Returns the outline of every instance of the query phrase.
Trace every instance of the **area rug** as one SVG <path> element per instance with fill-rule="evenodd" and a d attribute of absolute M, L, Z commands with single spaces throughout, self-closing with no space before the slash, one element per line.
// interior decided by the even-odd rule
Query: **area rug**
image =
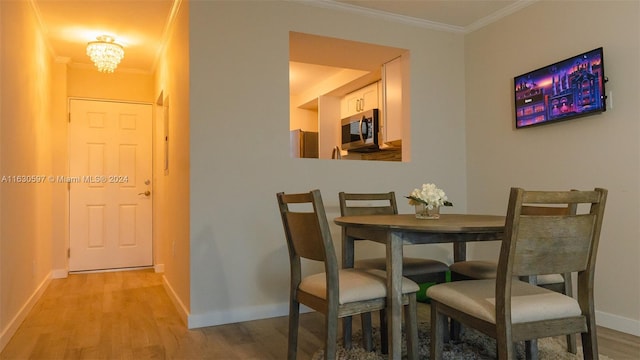
<path fill-rule="evenodd" d="M 495 340 L 479 332 L 472 329 L 463 328 L 461 333 L 460 340 L 444 344 L 443 359 L 448 360 L 488 360 L 497 358 Z M 353 346 L 349 351 L 343 348 L 341 339 L 338 345 L 337 360 L 388 360 L 388 356 L 380 353 L 380 342 L 379 329 L 374 328 L 374 347 L 377 351 L 367 352 L 361 346 L 361 332 L 355 332 L 352 338 Z M 538 340 L 539 359 L 568 360 L 583 359 L 581 346 L 578 349 L 578 353 L 574 355 L 566 351 L 565 337 L 545 338 Z M 430 322 L 423 322 L 418 325 L 419 349 L 419 360 L 430 359 Z M 516 344 L 517 359 L 525 359 L 524 342 Z M 313 355 L 312 360 L 321 360 L 324 356 L 324 349 L 320 349 Z M 406 359 L 406 349 L 403 333 L 403 359 Z M 610 358 L 600 355 L 601 360 L 611 360 Z"/>

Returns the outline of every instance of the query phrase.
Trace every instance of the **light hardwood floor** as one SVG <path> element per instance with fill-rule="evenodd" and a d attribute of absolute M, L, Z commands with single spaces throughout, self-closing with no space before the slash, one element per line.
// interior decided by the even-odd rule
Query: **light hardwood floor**
<path fill-rule="evenodd" d="M 184 325 L 162 285 L 162 275 L 149 270 L 80 274 L 71 275 L 66 279 L 53 280 L 15 335 L 0 354 L 0 359 L 227 359 L 243 359 L 278 360 L 286 358 L 287 338 L 287 317 L 283 317 L 189 330 Z M 601 353 L 615 359 L 640 359 L 640 338 L 600 327 L 598 336 Z M 322 346 L 323 316 L 315 312 L 301 315 L 301 325 L 299 337 L 299 359 L 307 359 Z M 419 319 L 428 319 L 429 305 L 419 303 Z"/>

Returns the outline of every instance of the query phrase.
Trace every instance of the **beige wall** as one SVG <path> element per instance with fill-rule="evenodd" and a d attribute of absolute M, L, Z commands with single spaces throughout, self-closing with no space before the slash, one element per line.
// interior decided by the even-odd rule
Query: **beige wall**
<path fill-rule="evenodd" d="M 155 96 L 165 99 L 164 107 L 167 107 L 169 144 L 169 172 L 164 172 L 164 145 L 162 137 L 164 120 L 156 120 L 155 163 L 154 176 L 154 190 L 156 195 L 154 199 L 154 237 L 159 259 L 164 266 L 164 274 L 165 286 L 172 296 L 185 322 L 190 310 L 191 283 L 190 278 L 190 264 L 191 256 L 189 236 L 189 223 L 190 163 L 189 156 L 190 104 L 189 23 L 189 2 L 183 1 L 174 21 L 168 42 L 158 67 L 155 80 Z M 160 106 L 158 111 L 165 111 Z"/>
<path fill-rule="evenodd" d="M 601 239 L 596 270 L 595 293 L 598 324 L 640 335 L 640 283 L 636 280 L 640 270 L 639 212 L 640 198 L 640 116 L 638 110 L 640 71 L 640 1 L 604 1 L 554 2 L 547 1 L 536 3 L 502 20 L 465 36 L 467 170 L 469 212 L 505 212 L 509 186 L 517 186 L 533 189 L 589 189 L 600 186 L 610 190 Z M 605 73 L 610 80 L 605 88 L 613 93 L 613 106 L 602 114 L 534 128 L 513 130 L 513 77 L 526 72 L 600 46 L 604 48 Z M 470 254 L 476 257 L 491 258 L 497 255 L 495 246 L 478 248 Z"/>
<path fill-rule="evenodd" d="M 68 84 L 67 92 L 69 97 L 77 97 L 101 99 L 122 100 L 152 103 L 155 99 L 154 94 L 154 78 L 152 74 L 140 73 L 132 72 L 120 69 L 111 74 L 101 73 L 96 71 L 95 67 L 81 66 L 76 65 L 69 67 L 67 80 Z"/>
<path fill-rule="evenodd" d="M 394 190 L 399 194 L 406 194 L 423 183 L 432 181 L 444 187 L 456 206 L 451 211 L 465 212 L 466 208 L 466 174 L 464 120 L 464 37 L 460 34 L 440 32 L 350 13 L 308 6 L 297 2 L 199 2 L 191 2 L 190 33 L 190 59 L 191 85 L 190 101 L 191 195 L 191 303 L 190 326 L 203 326 L 287 314 L 289 265 L 286 245 L 275 197 L 278 191 L 293 192 L 321 189 L 330 219 L 339 214 L 337 192 Z M 289 157 L 289 95 L 288 86 L 289 30 L 408 49 L 411 53 L 411 113 L 413 121 L 412 162 L 404 163 L 293 159 Z M 450 246 L 434 246 L 407 247 L 406 253 L 413 255 L 428 255 L 450 260 Z M 383 254 L 383 248 L 373 243 L 356 250 L 363 255 Z M 340 230 L 332 225 L 334 240 L 339 244 Z M 402 212 L 413 211 L 404 200 L 399 205 Z"/>
<path fill-rule="evenodd" d="M 54 185 L 45 180 L 39 183 L 11 183 L 11 176 L 46 175 L 52 172 L 51 134 L 52 124 L 51 82 L 52 78 L 52 61 L 31 8 L 28 2 L 2 2 L 0 4 L 0 86 L 2 95 L 0 110 L 0 176 L 8 177 L 0 185 L 0 301 L 0 349 L 5 345 L 26 314 L 38 292 L 44 289 L 51 273 L 52 191 Z"/>

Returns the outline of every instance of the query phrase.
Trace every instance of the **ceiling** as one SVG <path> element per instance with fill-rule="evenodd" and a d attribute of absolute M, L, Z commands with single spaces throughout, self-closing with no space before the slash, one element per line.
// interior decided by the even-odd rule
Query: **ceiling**
<path fill-rule="evenodd" d="M 58 59 L 68 59 L 70 64 L 80 64 L 92 66 L 86 54 L 86 44 L 101 35 L 112 35 L 125 49 L 125 56 L 117 69 L 138 71 L 150 73 L 154 71 L 155 67 L 174 15 L 182 0 L 83 0 L 31 0 L 36 10 L 52 52 Z M 313 5 L 337 8 L 349 11 L 363 12 L 380 16 L 458 31 L 463 31 L 519 5 L 533 0 L 354 0 L 314 0 L 305 3 Z"/>
<path fill-rule="evenodd" d="M 68 59 L 70 64 L 83 64 L 93 66 L 86 52 L 86 44 L 101 35 L 110 35 L 125 48 L 125 54 L 116 71 L 121 70 L 139 71 L 149 73 L 153 71 L 164 41 L 165 33 L 172 20 L 173 9 L 179 4 L 179 0 L 155 0 L 151 1 L 133 0 L 122 1 L 96 0 L 79 1 L 75 0 L 32 0 L 51 50 L 58 59 Z"/>

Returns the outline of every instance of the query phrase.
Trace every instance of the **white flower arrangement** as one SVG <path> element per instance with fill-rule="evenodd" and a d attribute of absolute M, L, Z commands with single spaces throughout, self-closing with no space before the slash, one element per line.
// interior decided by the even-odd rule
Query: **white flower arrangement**
<path fill-rule="evenodd" d="M 408 197 L 410 205 L 417 205 L 421 203 L 426 205 L 427 209 L 431 210 L 436 207 L 445 206 L 453 206 L 453 204 L 448 200 L 447 196 L 443 190 L 438 188 L 435 184 L 427 183 L 423 184 L 421 189 L 414 189 Z"/>

